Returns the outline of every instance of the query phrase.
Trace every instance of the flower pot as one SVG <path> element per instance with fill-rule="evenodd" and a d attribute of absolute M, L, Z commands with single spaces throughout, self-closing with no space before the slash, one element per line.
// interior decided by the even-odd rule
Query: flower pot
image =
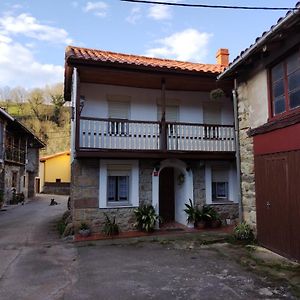
<path fill-rule="evenodd" d="M 90 229 L 81 229 L 80 231 L 79 229 L 79 234 L 83 237 L 88 237 L 90 235 L 91 231 Z"/>
<path fill-rule="evenodd" d="M 195 227 L 194 223 L 190 222 L 188 222 L 187 225 L 188 228 L 194 228 Z"/>
<path fill-rule="evenodd" d="M 206 224 L 206 222 L 204 221 L 198 221 L 196 222 L 196 226 L 198 229 L 202 229 L 205 228 Z"/>
<path fill-rule="evenodd" d="M 213 228 L 217 228 L 221 226 L 221 221 L 219 220 L 212 220 L 210 223 L 210 227 Z"/>

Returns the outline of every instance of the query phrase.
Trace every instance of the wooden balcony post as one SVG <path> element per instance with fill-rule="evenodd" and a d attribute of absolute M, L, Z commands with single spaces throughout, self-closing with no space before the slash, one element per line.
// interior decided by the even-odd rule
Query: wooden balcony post
<path fill-rule="evenodd" d="M 166 120 L 165 115 L 166 117 L 166 105 L 165 88 L 166 84 L 165 83 L 165 79 L 163 78 L 161 82 L 161 91 L 162 109 L 161 128 L 161 150 L 166 151 L 167 151 L 167 131 Z"/>

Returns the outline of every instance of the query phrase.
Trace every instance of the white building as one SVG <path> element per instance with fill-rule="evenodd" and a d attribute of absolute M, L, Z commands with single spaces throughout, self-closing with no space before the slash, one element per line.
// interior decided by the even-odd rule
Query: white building
<path fill-rule="evenodd" d="M 104 217 L 103 212 L 114 215 L 123 230 L 133 229 L 134 218 L 133 209 L 143 203 L 152 204 L 164 222 L 175 222 L 186 224 L 186 216 L 183 210 L 190 198 L 197 205 L 212 204 L 220 211 L 223 218 L 236 219 L 238 215 L 234 133 L 232 100 L 226 92 L 231 90 L 230 82 L 217 87 L 216 78 L 228 63 L 228 49 L 220 49 L 217 55 L 218 64 L 212 65 L 144 57 L 75 47 L 68 47 L 66 51 L 65 94 L 66 100 L 72 101 L 73 112 L 72 127 L 72 164 L 71 195 L 73 206 L 73 219 L 77 224 L 83 221 L 91 223 L 94 231 L 99 230 Z M 212 100 L 211 91 L 221 88 L 225 93 Z"/>

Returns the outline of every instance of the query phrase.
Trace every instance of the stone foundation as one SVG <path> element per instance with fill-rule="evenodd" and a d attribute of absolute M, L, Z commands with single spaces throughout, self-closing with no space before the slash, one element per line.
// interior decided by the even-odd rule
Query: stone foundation
<path fill-rule="evenodd" d="M 232 220 L 230 222 L 231 224 L 235 224 L 238 222 L 239 216 L 239 207 L 237 203 L 228 203 L 224 204 L 213 204 L 209 205 L 212 206 L 220 215 L 220 217 L 223 223 L 226 219 L 228 219 Z"/>

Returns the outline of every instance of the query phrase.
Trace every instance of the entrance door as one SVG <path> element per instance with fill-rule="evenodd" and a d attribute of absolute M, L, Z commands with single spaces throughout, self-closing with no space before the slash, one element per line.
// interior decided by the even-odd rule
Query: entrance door
<path fill-rule="evenodd" d="M 257 223 L 258 239 L 261 244 L 268 248 L 285 256 L 293 258 L 300 259 L 300 236 L 296 229 L 299 228 L 300 199 L 298 190 L 299 188 L 299 175 L 300 151 L 285 153 L 280 153 L 269 155 L 255 156 L 255 163 L 256 196 L 257 216 Z"/>
<path fill-rule="evenodd" d="M 162 219 L 162 223 L 171 222 L 175 220 L 174 187 L 174 169 L 172 168 L 165 168 L 160 172 L 159 177 L 159 214 Z"/>

